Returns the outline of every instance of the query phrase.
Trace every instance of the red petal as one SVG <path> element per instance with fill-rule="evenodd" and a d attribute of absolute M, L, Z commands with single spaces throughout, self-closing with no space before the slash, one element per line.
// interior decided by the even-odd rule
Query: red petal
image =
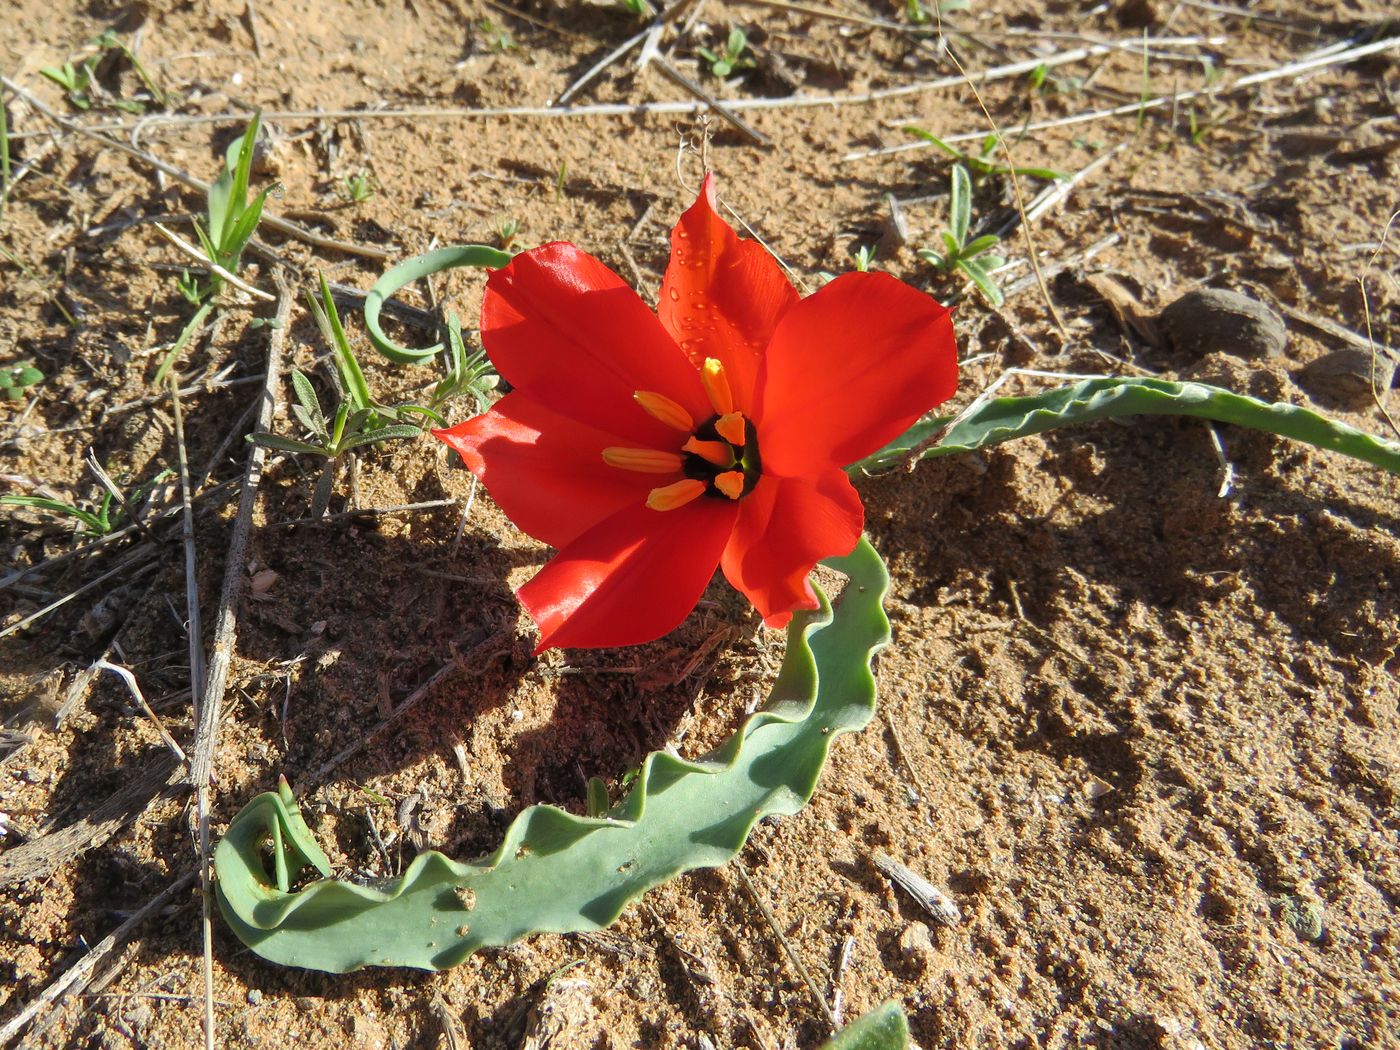
<path fill-rule="evenodd" d="M 482 308 L 482 341 L 494 365 L 513 386 L 562 415 L 627 437 L 625 444 L 649 446 L 674 433 L 632 402 L 634 391 L 654 391 L 674 399 L 701 421 L 711 414 L 695 368 L 635 292 L 601 262 L 568 243 L 554 242 L 521 254 L 489 277 Z"/>
<path fill-rule="evenodd" d="M 729 501 L 702 497 L 686 507 L 664 512 L 630 505 L 581 534 L 518 591 L 518 597 L 541 630 L 537 653 L 552 647 L 599 647 L 638 644 L 656 639 L 676 627 L 695 606 L 713 574 L 739 508 Z"/>
<path fill-rule="evenodd" d="M 761 351 L 766 346 L 779 318 L 799 300 L 797 294 L 771 255 L 758 242 L 740 239 L 715 211 L 713 176 L 707 174 L 696 202 L 686 211 L 672 233 L 672 252 L 663 283 L 657 312 L 663 325 L 698 367 L 706 357 L 717 358 L 724 364 L 739 410 L 747 412 L 751 405 Z"/>
<path fill-rule="evenodd" d="M 432 433 L 459 453 L 513 523 L 530 535 L 560 549 L 590 527 L 629 504 L 644 504 L 648 491 L 668 478 L 610 467 L 600 457 L 603 448 L 620 444 L 619 436 L 569 420 L 516 391 L 505 396 L 487 412 L 447 430 L 436 430 Z M 673 436 L 672 445 L 679 447 L 679 435 Z"/>
<path fill-rule="evenodd" d="M 863 526 L 863 506 L 843 470 L 830 469 L 812 478 L 776 478 L 764 475 L 752 493 L 741 502 L 739 517 L 721 562 L 727 580 L 751 600 L 770 627 L 785 627 L 795 609 L 813 609 L 819 605 L 807 577 L 818 560 L 850 553 L 859 539 Z"/>
<path fill-rule="evenodd" d="M 799 476 L 834 466 L 844 466 L 882 447 L 911 426 L 921 415 L 953 394 L 957 383 L 956 348 L 949 311 L 928 296 L 884 273 L 845 273 L 783 315 L 761 364 L 754 414 L 764 471 L 783 476 Z"/>

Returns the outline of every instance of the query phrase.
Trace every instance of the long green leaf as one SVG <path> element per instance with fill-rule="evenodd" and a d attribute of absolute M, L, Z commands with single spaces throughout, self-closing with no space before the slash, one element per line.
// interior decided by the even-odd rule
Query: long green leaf
<path fill-rule="evenodd" d="M 1205 384 L 1130 377 L 1091 379 L 1033 396 L 991 399 L 950 427 L 935 444 L 920 454 L 925 458 L 964 452 L 1064 426 L 1135 415 L 1183 415 L 1262 430 L 1360 459 L 1394 473 L 1400 473 L 1400 444 L 1371 435 L 1298 406 L 1285 403 L 1270 403 Z M 945 418 L 921 422 L 879 451 L 851 466 L 848 470 L 880 471 L 898 464 L 916 447 L 933 437 L 951 421 Z"/>
<path fill-rule="evenodd" d="M 412 282 L 449 268 L 469 266 L 497 269 L 507 266 L 514 258 L 511 254 L 482 245 L 463 245 L 440 249 L 414 257 L 391 268 L 374 285 L 365 300 L 364 317 L 369 338 L 379 352 L 396 363 L 407 364 L 427 363 L 443 348 L 441 342 L 425 348 L 413 349 L 396 343 L 383 333 L 379 319 L 384 301 Z"/>
<path fill-rule="evenodd" d="M 367 382 L 350 346 L 325 275 L 322 271 L 319 275 L 321 304 L 311 301 L 318 325 L 327 341 L 332 345 L 336 367 L 352 406 L 358 410 L 373 408 L 373 401 Z"/>
<path fill-rule="evenodd" d="M 373 885 L 321 878 L 295 893 L 288 890 L 295 871 L 307 864 L 327 875 L 326 859 L 300 819 L 289 789 L 259 795 L 234 819 L 214 856 L 219 904 L 230 926 L 244 943 L 270 961 L 334 972 L 374 965 L 440 969 L 459 963 L 481 947 L 505 945 L 534 933 L 597 930 L 609 924 L 641 893 L 689 869 L 722 865 L 741 848 L 753 826 L 765 815 L 795 813 L 811 797 L 835 736 L 865 727 L 873 712 L 875 685 L 869 662 L 890 636 L 881 603 L 889 585 L 884 565 L 864 540 L 852 554 L 827 563 L 851 577 L 833 617 L 823 595 L 821 610 L 794 615 L 783 666 L 767 705 L 710 755 L 692 762 L 658 751 L 645 758 L 632 791 L 602 817 L 581 817 L 550 806 L 532 805 L 512 822 L 498 851 L 478 863 L 458 863 L 434 851 L 418 855 L 400 878 Z M 260 848 L 271 840 L 275 871 L 269 875 Z"/>
<path fill-rule="evenodd" d="M 960 250 L 965 245 L 971 217 L 971 188 L 970 177 L 965 167 L 960 163 L 955 163 L 951 170 L 950 193 L 950 231 Z"/>
<path fill-rule="evenodd" d="M 212 301 L 202 304 L 184 327 L 174 343 L 161 362 L 153 382 L 154 386 L 160 386 L 181 352 L 208 316 L 213 307 Z"/>

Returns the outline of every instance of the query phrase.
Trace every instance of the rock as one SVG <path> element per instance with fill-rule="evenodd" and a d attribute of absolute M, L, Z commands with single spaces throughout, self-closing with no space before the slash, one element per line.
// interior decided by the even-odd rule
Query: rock
<path fill-rule="evenodd" d="M 899 952 L 904 963 L 917 973 L 922 973 L 934 957 L 935 951 L 928 926 L 921 922 L 913 922 L 901 933 L 898 943 Z"/>
<path fill-rule="evenodd" d="M 1308 392 L 1319 399 L 1353 408 L 1364 408 L 1372 403 L 1373 354 L 1358 348 L 1345 348 L 1324 354 L 1302 370 L 1299 380 Z M 1396 378 L 1396 362 L 1387 355 L 1379 352 L 1374 355 L 1374 363 L 1376 390 L 1381 393 L 1393 386 Z"/>
<path fill-rule="evenodd" d="M 1179 353 L 1196 359 L 1213 352 L 1223 352 L 1246 358 L 1274 357 L 1282 354 L 1286 341 L 1286 329 L 1279 315 L 1259 302 L 1241 294 L 1217 289 L 1198 289 L 1182 296 L 1161 311 L 1158 322 L 1172 347 Z"/>

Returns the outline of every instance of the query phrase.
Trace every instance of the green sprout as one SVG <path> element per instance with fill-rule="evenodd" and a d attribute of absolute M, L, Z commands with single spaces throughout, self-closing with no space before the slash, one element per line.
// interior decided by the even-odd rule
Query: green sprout
<path fill-rule="evenodd" d="M 1000 144 L 1000 136 L 994 132 L 984 137 L 977 155 L 969 154 L 926 130 L 911 125 L 905 126 L 902 130 L 928 142 L 949 156 L 956 162 L 965 166 L 975 182 L 980 182 L 983 178 L 1007 175 L 1026 176 L 1052 181 L 1067 178 L 1066 174 L 1052 169 L 1040 167 L 1015 167 L 999 164 L 991 159 Z"/>
<path fill-rule="evenodd" d="M 65 61 L 61 67 L 44 66 L 39 69 L 40 74 L 62 88 L 70 104 L 81 110 L 88 110 L 93 103 L 87 92 L 92 80 L 95 67 L 100 60 L 100 55 L 93 55 L 76 67 L 71 61 Z"/>
<path fill-rule="evenodd" d="M 354 174 L 346 176 L 341 182 L 342 194 L 349 203 L 360 203 L 370 198 L 376 191 L 376 183 L 371 173 L 364 171 L 360 171 Z"/>
<path fill-rule="evenodd" d="M 753 68 L 756 63 L 752 56 L 745 54 L 748 44 L 746 33 L 737 26 L 730 29 L 723 51 L 719 53 L 705 47 L 698 47 L 697 51 L 708 64 L 712 75 L 722 79 L 742 70 Z"/>
<path fill-rule="evenodd" d="M 1081 91 L 1084 85 L 1084 78 L 1075 76 L 1063 76 L 1051 74 L 1049 64 L 1041 63 L 1031 70 L 1027 77 L 1031 92 L 1045 95 L 1052 94 L 1072 94 Z"/>
<path fill-rule="evenodd" d="M 45 377 L 41 371 L 26 362 L 11 366 L 0 366 L 0 396 L 7 400 L 20 400 L 24 398 L 28 389 L 43 381 Z"/>
<path fill-rule="evenodd" d="M 857 272 L 869 272 L 876 255 L 877 249 L 876 245 L 861 245 L 856 247 L 852 254 Z"/>
<path fill-rule="evenodd" d="M 129 113 L 142 113 L 146 107 L 138 100 L 111 99 L 96 81 L 96 70 L 109 52 L 118 51 L 131 66 L 157 105 L 166 106 L 168 99 L 126 43 L 113 30 L 108 29 L 93 40 L 92 44 L 97 50 L 75 66 L 71 59 L 58 66 L 43 66 L 39 73 L 62 88 L 70 104 L 81 110 L 91 109 L 94 91 L 108 98 L 113 107 Z"/>
<path fill-rule="evenodd" d="M 507 218 L 501 218 L 496 221 L 494 230 L 501 251 L 512 252 L 516 251 L 515 244 L 520 228 L 520 224 L 518 220 Z"/>
<path fill-rule="evenodd" d="M 987 234 L 968 240 L 971 215 L 971 180 L 965 167 L 960 163 L 954 163 L 951 175 L 949 228 L 941 234 L 946 251 L 942 253 L 926 248 L 916 251 L 919 256 L 945 273 L 962 272 L 979 288 L 993 306 L 1000 306 L 1005 298 L 989 272 L 1004 264 L 1005 259 L 988 251 L 1001 240 L 996 234 Z"/>
<path fill-rule="evenodd" d="M 449 401 L 461 396 L 470 397 L 478 414 L 485 411 L 488 406 L 490 393 L 498 385 L 498 376 L 483 350 L 467 351 L 461 330 L 460 321 L 454 313 L 447 316 L 448 349 L 445 355 L 446 375 L 435 387 L 430 398 L 431 409 L 439 409 Z"/>
<path fill-rule="evenodd" d="M 322 457 L 325 461 L 313 493 L 310 517 L 322 517 L 328 509 L 341 458 L 359 448 L 389 440 L 415 438 L 421 433 L 418 426 L 399 422 L 414 412 L 444 425 L 441 415 L 418 405 L 387 407 L 375 401 L 347 339 L 324 274 L 320 279 L 320 301 L 308 295 L 309 304 L 324 338 L 332 345 L 336 394 L 334 410 L 328 418 L 309 378 L 301 370 L 292 369 L 292 385 L 296 400 L 291 406 L 292 413 L 310 434 L 312 440 L 301 440 L 265 432 L 249 434 L 247 440 L 257 445 L 281 451 Z"/>
<path fill-rule="evenodd" d="M 257 228 L 270 187 L 264 189 L 249 202 L 248 193 L 253 153 L 261 117 L 256 113 L 244 133 L 231 143 L 226 151 L 223 170 L 207 192 L 207 212 L 205 224 L 195 220 L 194 227 L 206 257 L 212 263 L 233 274 L 239 269 L 243 253 Z M 224 285 L 224 280 L 212 271 L 203 281 L 186 270 L 177 280 L 177 287 L 183 297 L 198 308 L 163 359 L 154 378 L 156 386 L 162 382 L 184 348 L 212 311 L 214 298 Z"/>
<path fill-rule="evenodd" d="M 156 486 L 173 475 L 173 471 L 165 468 L 149 480 L 137 486 L 125 496 L 93 462 L 93 467 L 104 482 L 104 492 L 95 509 L 91 510 L 53 498 L 33 495 L 0 495 L 0 505 L 18 506 L 75 519 L 81 526 L 80 534 L 97 538 L 113 533 L 123 518 L 130 518 L 132 507 L 139 506 Z M 123 485 L 129 479 L 122 478 Z"/>
<path fill-rule="evenodd" d="M 921 0 L 906 0 L 905 5 L 906 18 L 915 25 L 922 25 L 928 22 L 929 18 L 928 12 Z M 971 7 L 970 0 L 939 0 L 932 5 L 939 16 L 967 10 Z"/>
<path fill-rule="evenodd" d="M 645 17 L 655 13 L 655 8 L 646 0 L 619 0 L 619 5 L 629 13 L 637 17 Z"/>
<path fill-rule="evenodd" d="M 490 17 L 479 19 L 478 28 L 486 39 L 489 49 L 494 53 L 503 53 L 510 50 L 517 50 L 518 46 L 505 28 L 497 25 Z"/>

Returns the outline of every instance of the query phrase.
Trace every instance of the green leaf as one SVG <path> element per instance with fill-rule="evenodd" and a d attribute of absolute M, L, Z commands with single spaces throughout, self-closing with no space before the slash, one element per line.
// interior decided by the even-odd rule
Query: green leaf
<path fill-rule="evenodd" d="M 247 436 L 247 441 L 260 446 L 290 453 L 314 455 L 327 457 L 331 454 L 326 448 L 302 441 L 264 432 L 255 432 Z"/>
<path fill-rule="evenodd" d="M 967 160 L 969 156 L 932 133 L 911 125 L 902 127 L 903 132 L 912 134 L 921 139 L 928 142 L 956 160 Z"/>
<path fill-rule="evenodd" d="M 362 434 L 353 434 L 342 442 L 339 451 L 344 452 L 367 445 L 394 439 L 413 439 L 421 436 L 422 432 L 419 428 L 411 425 L 400 424 L 382 427 Z"/>
<path fill-rule="evenodd" d="M 75 518 L 85 526 L 87 532 L 98 536 L 105 535 L 111 531 L 110 523 L 106 514 L 98 515 L 50 498 L 26 495 L 0 495 L 0 505 L 20 506 Z"/>
<path fill-rule="evenodd" d="M 212 301 L 201 305 L 184 327 L 175 342 L 162 360 L 153 381 L 153 385 L 160 386 L 181 352 L 208 316 L 213 307 Z"/>
<path fill-rule="evenodd" d="M 905 1050 L 909 1045 L 909 1030 L 906 1016 L 898 1003 L 891 1001 L 883 1004 L 844 1028 L 823 1046 L 820 1050 Z"/>
<path fill-rule="evenodd" d="M 298 418 L 318 437 L 324 439 L 329 438 L 326 418 L 310 379 L 298 369 L 292 368 L 291 379 L 294 393 L 299 407 L 303 409 L 305 413 L 298 413 Z"/>
<path fill-rule="evenodd" d="M 332 346 L 337 370 L 352 406 L 357 409 L 372 408 L 373 400 L 365 378 L 350 346 L 324 273 L 319 273 L 321 305 L 312 301 L 313 311 L 324 336 Z"/>
<path fill-rule="evenodd" d="M 946 260 L 948 265 L 951 265 L 959 259 L 963 251 L 963 247 L 950 231 L 942 231 L 941 237 L 947 250 Z"/>
<path fill-rule="evenodd" d="M 971 184 L 967 169 L 960 163 L 955 163 L 951 170 L 950 195 L 950 231 L 959 245 L 965 244 L 970 223 L 971 211 Z"/>
<path fill-rule="evenodd" d="M 368 885 L 324 878 L 291 893 L 294 871 L 307 864 L 326 874 L 325 858 L 301 821 L 288 791 L 260 795 L 235 817 L 214 855 L 219 906 L 231 928 L 254 952 L 273 962 L 339 973 L 371 965 L 441 969 L 459 963 L 479 948 L 505 945 L 535 933 L 599 930 L 645 891 L 690 869 L 720 865 L 735 855 L 758 820 L 767 815 L 796 813 L 811 796 L 835 736 L 865 727 L 872 715 L 875 691 L 870 659 L 890 638 L 881 604 L 889 584 L 884 565 L 864 539 L 851 554 L 825 563 L 851 577 L 833 616 L 823 594 L 819 611 L 796 613 L 789 629 L 786 656 L 768 703 L 715 751 L 693 762 L 660 751 L 648 755 L 630 792 L 603 817 L 581 817 L 550 806 L 531 806 L 515 818 L 497 852 L 475 863 L 454 862 L 436 851 L 418 855 L 399 878 Z M 269 875 L 259 847 L 271 837 L 275 872 Z"/>
<path fill-rule="evenodd" d="M 463 245 L 440 249 L 414 257 L 391 268 L 375 284 L 365 299 L 364 318 L 370 341 L 386 358 L 401 364 L 415 364 L 428 362 L 443 348 L 440 343 L 421 349 L 411 349 L 393 342 L 382 331 L 380 316 L 384 301 L 410 283 L 448 268 L 470 266 L 496 269 L 506 267 L 513 259 L 512 254 L 482 245 Z"/>
<path fill-rule="evenodd" d="M 1069 425 L 1136 415 L 1183 415 L 1262 430 L 1338 452 L 1400 474 L 1400 443 L 1376 437 L 1298 406 L 1285 403 L 1268 403 L 1206 384 L 1133 377 L 1106 377 L 1087 380 L 1032 396 L 990 399 L 952 425 L 936 444 L 920 454 L 925 459 L 976 449 Z M 846 469 L 876 471 L 898 465 L 912 449 L 936 435 L 949 418 L 922 421 L 881 450 Z"/>
<path fill-rule="evenodd" d="M 948 267 L 946 257 L 933 250 L 926 248 L 917 249 L 916 255 L 940 269 L 946 270 Z"/>
<path fill-rule="evenodd" d="M 965 258 L 957 260 L 956 265 L 981 291 L 993 307 L 1000 307 L 1004 302 L 1004 297 L 995 281 L 989 274 L 983 261 Z M 998 257 L 992 256 L 986 260 L 994 259 Z"/>
<path fill-rule="evenodd" d="M 417 415 L 442 427 L 446 427 L 448 423 L 445 417 L 440 413 L 429 407 L 415 404 L 395 406 L 394 412 L 398 418 L 402 418 L 406 415 Z"/>
<path fill-rule="evenodd" d="M 1000 242 L 1000 237 L 995 234 L 985 234 L 974 239 L 963 247 L 962 253 L 965 258 L 970 258 L 980 254 Z"/>

